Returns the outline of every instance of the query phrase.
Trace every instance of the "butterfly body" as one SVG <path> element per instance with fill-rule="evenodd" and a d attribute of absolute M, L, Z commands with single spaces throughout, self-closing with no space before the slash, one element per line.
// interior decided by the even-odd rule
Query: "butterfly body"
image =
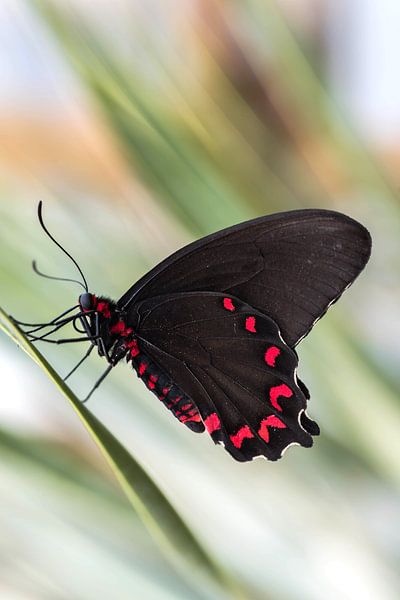
<path fill-rule="evenodd" d="M 317 321 L 361 272 L 370 257 L 371 239 L 367 229 L 344 214 L 323 210 L 300 210 L 263 217 L 223 230 L 190 244 L 163 261 L 132 286 L 117 302 L 90 294 L 85 280 L 85 293 L 80 296 L 78 317 L 91 344 L 109 363 L 108 371 L 124 358 L 129 362 L 146 385 L 180 422 L 197 432 L 207 430 L 214 442 L 219 443 L 238 461 L 247 461 L 260 456 L 276 461 L 292 443 L 308 447 L 319 432 L 318 425 L 307 416 L 308 389 L 297 377 L 298 357 L 295 348 Z"/>
<path fill-rule="evenodd" d="M 184 292 L 159 296 L 142 301 L 127 311 L 121 311 L 116 303 L 108 298 L 92 296 L 90 306 L 85 296 L 85 305 L 90 317 L 82 316 L 92 337 L 98 336 L 96 343 L 100 356 L 104 356 L 113 367 L 124 358 L 130 363 L 144 383 L 180 422 L 196 432 L 207 430 L 216 443 L 222 443 L 236 460 L 245 461 L 257 456 L 266 456 L 271 460 L 277 460 L 288 445 L 295 443 L 308 447 L 312 445 L 311 434 L 319 433 L 318 426 L 305 415 L 307 399 L 296 374 L 298 360 L 295 352 L 285 344 L 277 325 L 272 319 L 235 297 L 215 292 Z"/>
<path fill-rule="evenodd" d="M 111 365 L 115 366 L 124 358 L 130 363 L 146 386 L 179 420 L 194 431 L 204 431 L 204 427 L 196 406 L 183 390 L 179 388 L 163 369 L 156 364 L 152 358 L 140 349 L 138 338 L 138 322 L 132 323 L 127 314 L 119 310 L 116 303 L 107 297 L 100 297 L 90 294 L 91 298 L 85 305 L 85 310 L 91 314 L 80 317 L 82 324 L 91 337 L 99 337 L 93 344 L 97 347 L 99 355 L 106 358 Z"/>

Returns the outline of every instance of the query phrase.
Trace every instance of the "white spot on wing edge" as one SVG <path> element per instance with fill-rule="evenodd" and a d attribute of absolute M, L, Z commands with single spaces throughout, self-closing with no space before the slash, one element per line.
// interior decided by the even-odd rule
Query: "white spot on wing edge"
<path fill-rule="evenodd" d="M 280 458 L 282 458 L 286 452 L 289 447 L 294 446 L 300 446 L 302 445 L 298 442 L 292 442 L 287 445 L 287 446 L 283 448 L 281 454 L 280 453 Z M 260 458 L 268 461 L 269 459 L 264 455 L 257 455 L 253 457 L 252 460 L 253 461 L 256 459 L 260 459 Z"/>
<path fill-rule="evenodd" d="M 257 459 L 261 459 L 268 460 L 266 456 L 261 454 L 259 455 L 253 456 L 251 460 L 251 462 L 252 462 Z"/>
<path fill-rule="evenodd" d="M 284 448 L 283 449 L 281 453 L 280 457 L 284 457 L 283 456 L 286 452 L 289 447 L 294 446 L 300 446 L 302 445 L 298 442 L 291 442 Z"/>

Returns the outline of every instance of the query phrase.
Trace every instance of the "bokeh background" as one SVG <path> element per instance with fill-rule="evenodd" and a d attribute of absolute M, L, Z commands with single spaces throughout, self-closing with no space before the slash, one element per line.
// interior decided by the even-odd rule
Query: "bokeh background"
<path fill-rule="evenodd" d="M 152 476 L 209 552 L 241 581 L 246 598 L 287 600 L 392 599 L 400 598 L 400 409 L 399 405 L 400 185 L 400 4 L 395 0 L 116 0 L 3 0 L 0 5 L 0 149 L 1 305 L 19 319 L 44 321 L 76 303 L 78 286 L 38 278 L 29 267 L 34 257 L 42 270 L 62 276 L 75 276 L 73 266 L 43 234 L 35 218 L 38 200 L 43 200 L 47 225 L 79 261 L 93 291 L 117 298 L 142 274 L 168 254 L 197 237 L 248 218 L 276 211 L 317 206 L 343 211 L 367 225 L 374 239 L 373 257 L 364 274 L 299 347 L 300 375 L 312 392 L 309 414 L 319 422 L 322 432 L 311 451 L 294 447 L 277 463 L 236 464 L 205 435 L 197 437 L 169 415 L 127 367 L 114 371 L 90 402 L 90 409 L 106 424 Z M 199 581 L 195 571 L 184 582 L 169 565 L 121 493 L 105 463 L 70 407 L 38 368 L 4 336 L 0 336 L 0 597 L 9 600 L 225 598 Z M 83 347 L 43 347 L 43 352 L 63 375 L 84 353 Z M 82 397 L 105 366 L 94 355 L 70 383 Z"/>

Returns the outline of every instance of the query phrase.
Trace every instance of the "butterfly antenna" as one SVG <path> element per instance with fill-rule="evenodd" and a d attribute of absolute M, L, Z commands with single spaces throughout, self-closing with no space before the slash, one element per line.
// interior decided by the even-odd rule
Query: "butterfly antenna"
<path fill-rule="evenodd" d="M 59 276 L 52 276 L 45 274 L 38 269 L 36 260 L 32 260 L 32 268 L 35 273 L 40 276 L 49 279 L 61 281 L 73 282 L 78 284 L 83 287 L 86 291 L 88 291 L 84 284 L 80 281 L 74 279 L 58 277 Z"/>
<path fill-rule="evenodd" d="M 49 279 L 54 279 L 64 281 L 72 281 L 78 283 L 83 286 L 86 292 L 88 292 L 88 285 L 85 277 L 80 267 L 77 262 L 66 249 L 62 247 L 60 243 L 56 240 L 48 230 L 44 223 L 42 215 L 42 201 L 40 201 L 38 207 L 38 217 L 40 224 L 42 228 L 50 239 L 60 248 L 63 253 L 67 255 L 77 268 L 82 278 L 83 283 L 75 280 L 68 279 L 45 275 L 38 270 L 36 265 L 36 261 L 33 261 L 32 266 L 34 271 L 39 275 L 45 277 Z"/>

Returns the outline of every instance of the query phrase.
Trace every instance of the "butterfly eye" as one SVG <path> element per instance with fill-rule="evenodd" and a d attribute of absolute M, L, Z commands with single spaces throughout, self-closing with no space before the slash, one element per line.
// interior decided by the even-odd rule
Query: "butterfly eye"
<path fill-rule="evenodd" d="M 79 296 L 79 304 L 83 311 L 88 311 L 93 309 L 94 307 L 94 298 L 92 294 L 90 293 L 84 293 Z"/>

